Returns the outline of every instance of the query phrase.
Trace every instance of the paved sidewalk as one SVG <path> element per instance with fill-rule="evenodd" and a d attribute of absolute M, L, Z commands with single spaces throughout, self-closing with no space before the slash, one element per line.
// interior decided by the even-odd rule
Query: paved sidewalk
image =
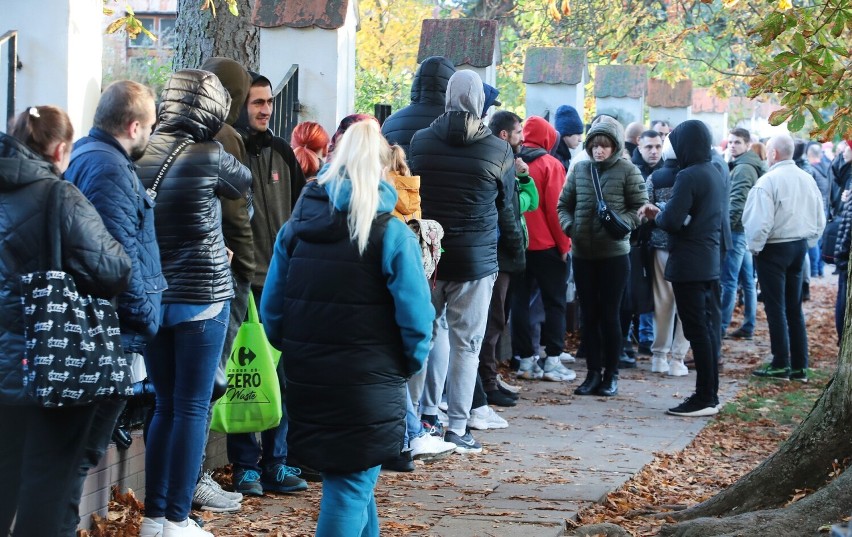
<path fill-rule="evenodd" d="M 485 449 L 481 455 L 457 455 L 429 465 L 418 463 L 416 472 L 405 474 L 383 472 L 376 490 L 383 535 L 422 535 L 446 537 L 500 536 L 505 537 L 557 537 L 565 531 L 565 521 L 591 502 L 599 502 L 654 458 L 654 452 L 677 452 L 686 447 L 709 419 L 666 416 L 665 411 L 692 393 L 695 380 L 694 370 L 686 377 L 674 378 L 651 373 L 649 360 L 643 360 L 637 369 L 621 371 L 619 396 L 613 398 L 573 396 L 573 390 L 585 376 L 584 364 L 575 364 L 579 380 L 569 383 L 517 381 L 524 388 L 518 406 L 501 410 L 500 415 L 509 421 L 509 429 L 473 432 Z M 313 535 L 320 484 L 312 482 L 308 494 L 272 496 L 248 500 L 240 513 L 218 517 L 204 525 L 218 535 L 253 535 L 261 520 L 272 528 L 280 528 L 284 535 Z M 737 383 L 721 377 L 720 397 L 723 402 L 734 395 Z"/>

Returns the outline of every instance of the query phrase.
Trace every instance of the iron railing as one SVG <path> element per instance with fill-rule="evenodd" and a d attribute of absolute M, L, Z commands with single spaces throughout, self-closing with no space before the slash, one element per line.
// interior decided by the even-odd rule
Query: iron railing
<path fill-rule="evenodd" d="M 16 103 L 16 77 L 19 66 L 17 54 L 17 36 L 18 32 L 15 30 L 9 30 L 0 37 L 0 48 L 8 41 L 8 61 L 7 88 L 6 125 L 14 118 Z"/>
<path fill-rule="evenodd" d="M 298 95 L 298 87 L 299 83 L 298 76 L 299 64 L 293 64 L 282 80 L 274 90 L 273 95 L 273 111 L 270 123 L 271 131 L 289 142 L 293 130 L 298 123 L 299 119 L 300 105 Z"/>

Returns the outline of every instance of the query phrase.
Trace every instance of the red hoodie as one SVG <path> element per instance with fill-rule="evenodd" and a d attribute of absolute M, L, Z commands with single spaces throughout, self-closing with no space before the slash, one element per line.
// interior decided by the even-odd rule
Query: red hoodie
<path fill-rule="evenodd" d="M 559 197 L 566 179 L 566 171 L 562 164 L 548 153 L 558 142 L 558 133 L 544 118 L 532 116 L 526 120 L 523 128 L 524 142 L 520 156 L 529 166 L 529 175 L 533 178 L 539 193 L 539 207 L 535 210 L 524 214 L 529 234 L 529 243 L 528 250 L 539 251 L 557 247 L 562 255 L 570 250 L 570 240 L 562 231 L 556 210 Z"/>

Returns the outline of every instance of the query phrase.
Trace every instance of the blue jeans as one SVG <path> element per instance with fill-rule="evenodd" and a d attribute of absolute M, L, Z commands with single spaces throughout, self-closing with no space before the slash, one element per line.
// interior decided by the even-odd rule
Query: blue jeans
<path fill-rule="evenodd" d="M 749 333 L 753 333 L 755 324 L 755 317 L 757 304 L 755 287 L 753 263 L 751 253 L 747 251 L 745 234 L 741 232 L 732 232 L 731 236 L 733 247 L 726 254 L 723 262 L 720 283 L 722 289 L 721 296 L 721 324 L 722 332 L 726 332 L 730 323 L 736 301 L 738 282 L 742 283 L 744 295 L 744 318 L 741 328 Z"/>
<path fill-rule="evenodd" d="M 757 257 L 757 267 L 770 336 L 770 346 L 773 357 L 771 366 L 777 368 L 790 367 L 795 370 L 808 368 L 808 343 L 802 306 L 803 259 L 807 252 L 807 240 L 778 243 L 768 243 Z"/>
<path fill-rule="evenodd" d="M 381 467 L 375 466 L 364 471 L 345 474 L 322 473 L 323 483 L 319 517 L 315 537 L 379 537 L 379 524 L 374 490 Z"/>
<path fill-rule="evenodd" d="M 169 327 L 162 327 L 145 352 L 145 363 L 156 394 L 156 407 L 147 437 L 145 458 L 146 470 L 146 486 L 145 509 L 147 517 L 164 516 L 171 521 L 184 521 L 188 516 L 205 442 L 207 423 L 207 416 L 216 370 L 220 360 L 229 318 L 229 304 L 225 302 L 221 312 L 212 319 L 185 322 Z"/>
<path fill-rule="evenodd" d="M 646 344 L 650 347 L 655 338 L 655 329 L 654 312 L 649 312 L 647 313 L 643 313 L 639 315 L 639 326 L 638 331 L 640 344 Z"/>
<path fill-rule="evenodd" d="M 420 437 L 426 433 L 421 421 L 415 411 L 410 394 L 409 390 L 406 388 L 406 407 L 405 426 L 406 424 L 403 448 L 405 450 L 409 449 L 411 439 Z"/>

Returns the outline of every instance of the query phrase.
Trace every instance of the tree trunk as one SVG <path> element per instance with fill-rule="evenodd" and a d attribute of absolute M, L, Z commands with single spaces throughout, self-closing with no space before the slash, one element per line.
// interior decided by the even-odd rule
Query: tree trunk
<path fill-rule="evenodd" d="M 675 520 L 686 520 L 702 517 L 735 515 L 756 510 L 783 506 L 799 490 L 805 489 L 818 490 L 829 480 L 835 461 L 841 462 L 852 453 L 852 361 L 852 329 L 846 328 L 840 354 L 837 373 L 807 417 L 777 451 L 751 472 L 717 495 L 694 507 L 671 515 Z"/>
<path fill-rule="evenodd" d="M 818 529 L 824 525 L 837 522 L 847 516 L 852 505 L 852 470 L 847 470 L 832 482 L 813 494 L 785 508 L 751 512 L 723 518 L 701 518 L 661 528 L 660 535 L 666 537 L 765 537 L 798 537 L 819 535 Z M 768 489 L 762 492 L 772 493 Z"/>
<path fill-rule="evenodd" d="M 175 53 L 173 59 L 173 69 L 198 69 L 207 58 L 218 56 L 233 59 L 248 69 L 257 71 L 259 64 L 259 29 L 250 22 L 252 0 L 238 0 L 239 16 L 235 17 L 228 11 L 224 2 L 216 0 L 217 11 L 214 18 L 210 9 L 200 10 L 198 0 L 178 0 L 176 27 Z"/>

